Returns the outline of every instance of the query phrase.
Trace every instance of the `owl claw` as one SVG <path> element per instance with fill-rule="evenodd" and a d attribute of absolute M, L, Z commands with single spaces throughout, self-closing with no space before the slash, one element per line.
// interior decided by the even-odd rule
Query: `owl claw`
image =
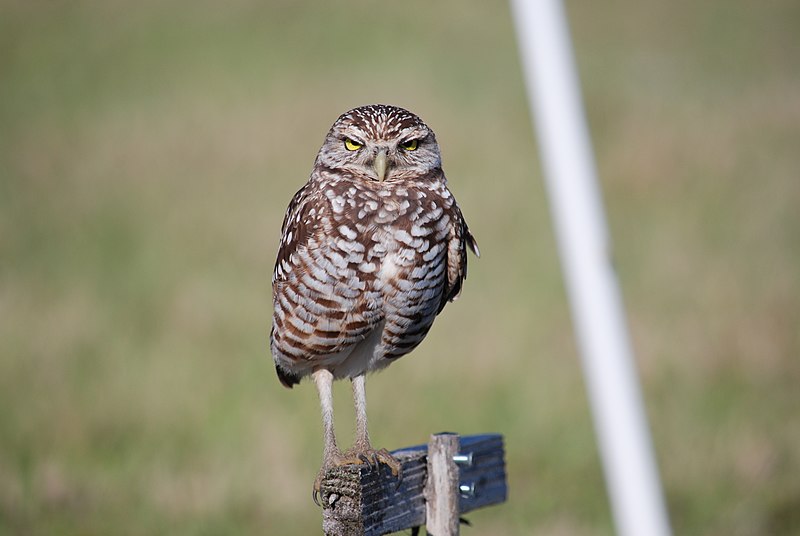
<path fill-rule="evenodd" d="M 363 449 L 354 449 L 349 451 L 342 456 L 343 463 L 338 465 L 345 465 L 349 464 L 360 465 L 365 464 L 377 469 L 382 464 L 388 467 L 394 477 L 399 477 L 401 473 L 402 469 L 400 462 L 390 454 L 388 450 L 384 449 L 376 450 L 370 447 Z"/>
<path fill-rule="evenodd" d="M 374 453 L 377 460 L 387 466 L 390 470 L 393 476 L 399 479 L 401 478 L 402 466 L 400 462 L 385 449 L 381 449 Z"/>
<path fill-rule="evenodd" d="M 351 450 L 344 453 L 333 456 L 331 460 L 323 465 L 316 477 L 312 490 L 312 499 L 317 506 L 323 506 L 321 502 L 322 496 L 321 486 L 326 474 L 328 470 L 337 467 L 352 465 L 367 465 L 373 468 L 378 469 L 382 464 L 388 467 L 393 477 L 398 478 L 397 487 L 399 487 L 402 476 L 402 464 L 385 449 L 376 450 L 369 448 L 362 450 Z"/>
<path fill-rule="evenodd" d="M 318 475 L 314 483 L 312 491 L 312 498 L 314 502 L 318 507 L 322 506 L 320 502 L 321 490 L 321 480 L 322 480 L 320 475 Z"/>

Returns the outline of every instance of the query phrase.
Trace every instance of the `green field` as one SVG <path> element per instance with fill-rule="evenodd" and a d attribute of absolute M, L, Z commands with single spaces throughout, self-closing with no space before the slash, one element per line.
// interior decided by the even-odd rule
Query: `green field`
<path fill-rule="evenodd" d="M 316 393 L 308 382 L 289 392 L 277 382 L 267 345 L 271 308 L 269 283 L 283 210 L 310 171 L 314 156 L 334 118 L 351 107 L 374 102 L 394 103 L 418 113 L 437 133 L 449 182 L 480 245 L 483 258 L 472 263 L 462 298 L 446 309 L 422 347 L 367 383 L 373 441 L 389 449 L 424 442 L 433 431 L 502 432 L 507 442 L 510 495 L 506 504 L 470 514 L 465 534 L 568 536 L 613 534 L 612 525 L 524 93 L 508 6 L 502 2 L 306 2 L 25 1 L 0 0 L 0 534 L 319 534 L 321 515 L 311 500 L 311 485 L 321 460 L 321 428 Z M 675 535 L 800 535 L 800 13 L 793 0 L 678 2 L 570 2 L 570 16 L 620 277 Z M 353 422 L 348 385 L 336 392 L 338 429 L 345 441 Z"/>

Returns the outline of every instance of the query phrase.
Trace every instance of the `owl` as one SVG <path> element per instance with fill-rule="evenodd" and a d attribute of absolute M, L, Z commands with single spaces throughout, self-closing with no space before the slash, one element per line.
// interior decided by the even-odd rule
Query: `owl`
<path fill-rule="evenodd" d="M 376 450 L 371 446 L 367 425 L 365 374 L 383 369 L 419 345 L 446 304 L 459 296 L 467 271 L 467 247 L 478 257 L 479 250 L 443 174 L 439 147 L 433 132 L 417 115 L 396 106 L 368 105 L 345 112 L 332 125 L 318 153 L 308 182 L 292 198 L 285 215 L 272 279 L 273 313 L 270 345 L 280 383 L 289 388 L 310 375 L 319 394 L 323 425 L 323 463 L 314 485 L 315 502 L 326 470 L 345 464 L 385 464 L 397 476 L 401 465 L 384 449 Z M 333 428 L 332 381 L 346 378 L 351 381 L 356 414 L 356 436 L 352 449 L 341 451 Z"/>

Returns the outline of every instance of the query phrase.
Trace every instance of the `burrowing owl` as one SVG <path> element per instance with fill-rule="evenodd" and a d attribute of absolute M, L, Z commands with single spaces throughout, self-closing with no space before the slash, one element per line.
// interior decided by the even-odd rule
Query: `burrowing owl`
<path fill-rule="evenodd" d="M 289 388 L 311 374 L 320 397 L 324 430 L 324 462 L 314 486 L 315 499 L 326 469 L 350 463 L 385 463 L 396 475 L 401 466 L 386 450 L 373 450 L 368 436 L 365 391 L 365 373 L 383 368 L 414 349 L 426 336 L 437 314 L 460 293 L 467 269 L 467 246 L 479 256 L 477 245 L 451 192 L 447 188 L 435 135 L 419 117 L 401 108 L 384 105 L 366 105 L 342 114 L 333 124 L 317 156 L 310 178 L 292 199 L 286 213 L 272 281 L 274 307 L 271 348 L 280 382 Z M 343 453 L 337 447 L 333 424 L 332 381 L 343 378 L 351 379 L 356 411 L 356 436 L 353 448 Z"/>

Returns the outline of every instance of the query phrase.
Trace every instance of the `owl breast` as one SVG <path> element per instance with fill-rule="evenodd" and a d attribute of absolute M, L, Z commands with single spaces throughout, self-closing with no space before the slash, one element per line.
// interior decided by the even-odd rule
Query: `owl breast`
<path fill-rule="evenodd" d="M 451 214 L 454 202 L 443 184 L 431 183 L 414 187 L 358 185 L 346 180 L 332 178 L 316 195 L 309 193 L 306 199 L 325 198 L 323 203 L 316 202 L 308 234 L 284 263 L 274 286 L 275 302 L 273 352 L 282 369 L 302 377 L 318 366 L 327 367 L 337 378 L 349 377 L 385 367 L 393 360 L 410 352 L 424 339 L 441 307 L 447 288 L 447 258 L 454 235 Z"/>

